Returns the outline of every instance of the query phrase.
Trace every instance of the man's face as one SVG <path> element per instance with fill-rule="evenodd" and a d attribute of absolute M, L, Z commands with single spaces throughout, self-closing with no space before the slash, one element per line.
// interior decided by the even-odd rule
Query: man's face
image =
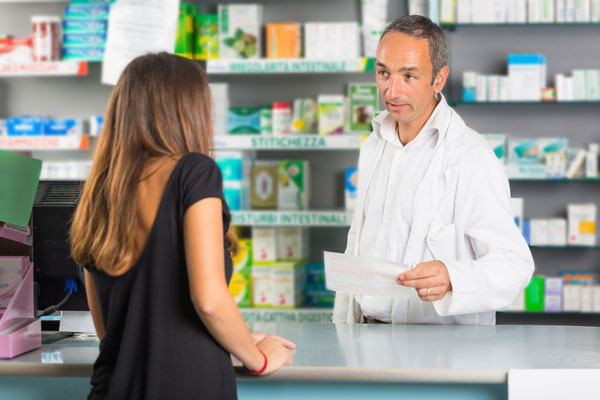
<path fill-rule="evenodd" d="M 400 124 L 409 124 L 415 121 L 420 122 L 421 119 L 426 119 L 431 111 L 435 91 L 442 91 L 438 81 L 432 86 L 432 66 L 429 53 L 428 39 L 418 39 L 399 32 L 392 32 L 385 35 L 379 45 L 376 57 L 376 82 L 386 108 L 390 115 Z"/>

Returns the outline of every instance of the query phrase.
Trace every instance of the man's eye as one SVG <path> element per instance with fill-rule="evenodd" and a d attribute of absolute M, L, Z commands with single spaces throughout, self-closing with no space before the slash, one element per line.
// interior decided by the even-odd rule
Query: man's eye
<path fill-rule="evenodd" d="M 386 77 L 387 76 L 387 72 L 382 70 L 378 71 L 378 74 L 383 77 Z"/>
<path fill-rule="evenodd" d="M 406 78 L 409 80 L 411 80 L 417 78 L 413 75 L 408 74 L 407 76 L 406 74 Z"/>

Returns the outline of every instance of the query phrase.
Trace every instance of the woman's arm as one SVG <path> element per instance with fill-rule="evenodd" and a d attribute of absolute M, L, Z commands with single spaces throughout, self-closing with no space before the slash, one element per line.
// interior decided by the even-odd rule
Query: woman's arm
<path fill-rule="evenodd" d="M 102 340 L 105 336 L 105 330 L 103 321 L 99 302 L 97 293 L 92 275 L 86 270 L 84 269 L 86 294 L 87 298 L 88 306 L 90 310 L 94 326 L 99 339 Z"/>
<path fill-rule="evenodd" d="M 294 344 L 276 336 L 268 335 L 256 344 L 249 332 L 234 300 L 228 290 L 225 276 L 222 213 L 222 200 L 217 198 L 205 198 L 192 205 L 186 212 L 184 219 L 184 239 L 186 259 L 189 279 L 191 299 L 198 314 L 207 328 L 215 339 L 246 366 L 253 370 L 260 370 L 265 362 L 260 350 L 267 356 L 268 362 L 266 373 L 270 373 L 282 366 L 291 363 L 292 359 L 290 349 L 296 348 Z"/>

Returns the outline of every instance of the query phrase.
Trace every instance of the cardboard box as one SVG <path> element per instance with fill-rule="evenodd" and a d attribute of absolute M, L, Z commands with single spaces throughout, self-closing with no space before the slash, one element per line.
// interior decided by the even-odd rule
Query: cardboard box
<path fill-rule="evenodd" d="M 340 134 L 344 132 L 345 122 L 345 100 L 343 96 L 335 95 L 320 95 L 318 98 L 318 120 L 319 134 L 323 135 L 336 134 Z"/>
<path fill-rule="evenodd" d="M 83 135 L 82 120 L 80 119 L 46 119 L 44 122 L 44 130 L 43 134 L 46 135 L 66 136 L 69 135 Z"/>
<path fill-rule="evenodd" d="M 510 88 L 509 89 L 511 101 L 541 101 L 542 95 L 542 90 L 546 85 L 546 56 L 542 54 L 510 54 L 508 57 L 508 72 Z"/>
<path fill-rule="evenodd" d="M 252 239 L 238 239 L 238 253 L 234 256 L 232 256 L 233 270 L 234 273 L 241 273 L 250 271 L 253 263 L 252 250 Z"/>
<path fill-rule="evenodd" d="M 348 89 L 350 129 L 351 132 L 372 132 L 372 127 L 371 122 L 378 110 L 378 90 L 376 84 L 350 84 Z"/>
<path fill-rule="evenodd" d="M 44 126 L 44 119 L 41 117 L 33 117 L 11 117 L 6 119 L 6 131 L 8 136 L 39 136 L 43 134 Z"/>
<path fill-rule="evenodd" d="M 298 58 L 302 57 L 302 34 L 301 25 L 298 23 L 268 23 L 266 26 L 267 45 L 266 54 L 267 58 Z"/>
<path fill-rule="evenodd" d="M 297 261 L 306 259 L 309 255 L 309 232 L 307 228 L 293 227 L 281 227 L 276 228 L 277 248 L 277 259 L 281 261 Z"/>
<path fill-rule="evenodd" d="M 251 204 L 252 208 L 275 209 L 278 207 L 278 188 L 279 184 L 278 173 L 278 167 L 277 162 L 259 162 L 252 168 L 251 177 Z"/>
<path fill-rule="evenodd" d="M 253 266 L 262 265 L 269 265 L 276 261 L 277 257 L 277 250 L 276 229 L 273 227 L 254 227 L 252 230 L 252 248 Z"/>
<path fill-rule="evenodd" d="M 272 290 L 271 271 L 273 263 L 262 265 L 253 265 L 252 270 L 252 301 L 253 307 L 260 308 L 270 307 L 272 303 Z"/>
<path fill-rule="evenodd" d="M 309 163 L 305 161 L 282 161 L 278 163 L 278 208 L 284 210 L 308 210 L 310 194 L 310 172 Z"/>
<path fill-rule="evenodd" d="M 596 243 L 596 206 L 593 202 L 586 204 L 569 204 L 567 208 L 568 218 L 568 231 L 569 233 L 568 244 L 573 245 L 594 246 Z"/>
<path fill-rule="evenodd" d="M 292 262 L 276 262 L 271 269 L 272 308 L 294 308 L 302 305 L 303 303 L 305 280 L 305 264 Z"/>
<path fill-rule="evenodd" d="M 506 134 L 498 133 L 491 133 L 482 135 L 498 159 L 504 164 L 506 161 Z"/>
<path fill-rule="evenodd" d="M 239 307 L 252 307 L 252 274 L 251 269 L 245 271 L 241 273 L 233 273 L 229 285 L 229 291 Z"/>
<path fill-rule="evenodd" d="M 259 58 L 261 54 L 260 48 L 262 41 L 262 18 L 263 10 L 262 5 L 256 4 L 220 4 L 218 7 L 219 23 L 219 50 L 220 58 L 225 59 L 236 59 Z"/>
<path fill-rule="evenodd" d="M 236 181 L 223 181 L 223 191 L 224 197 L 230 211 L 236 211 L 245 210 L 249 208 L 249 196 L 250 190 L 248 182 Z"/>
<path fill-rule="evenodd" d="M 345 210 L 354 210 L 356 205 L 357 198 L 358 178 L 358 169 L 353 167 L 345 169 Z"/>
<path fill-rule="evenodd" d="M 238 108 L 230 108 L 228 112 L 227 125 L 227 132 L 230 134 L 260 134 L 261 132 L 260 108 L 256 107 L 242 107 Z"/>

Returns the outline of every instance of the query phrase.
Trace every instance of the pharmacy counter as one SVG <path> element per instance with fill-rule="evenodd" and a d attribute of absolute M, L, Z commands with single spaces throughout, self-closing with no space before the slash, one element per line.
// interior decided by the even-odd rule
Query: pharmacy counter
<path fill-rule="evenodd" d="M 502 399 L 507 397 L 509 370 L 553 371 L 562 375 L 582 369 L 592 372 L 600 372 L 600 328 L 551 326 L 484 326 L 300 324 L 256 325 L 254 329 L 282 335 L 294 341 L 298 345 L 293 364 L 268 377 L 249 377 L 238 371 L 239 399 L 256 398 L 269 399 L 274 398 L 301 399 L 320 397 L 353 399 L 358 398 L 389 398 L 414 395 L 422 399 L 442 397 L 446 399 Z M 56 397 L 73 395 L 77 397 L 87 392 L 93 363 L 98 353 L 98 339 L 85 337 L 64 339 L 11 360 L 0 361 L 0 400 L 9 393 L 11 399 L 30 398 L 55 398 L 47 394 L 57 389 Z"/>

